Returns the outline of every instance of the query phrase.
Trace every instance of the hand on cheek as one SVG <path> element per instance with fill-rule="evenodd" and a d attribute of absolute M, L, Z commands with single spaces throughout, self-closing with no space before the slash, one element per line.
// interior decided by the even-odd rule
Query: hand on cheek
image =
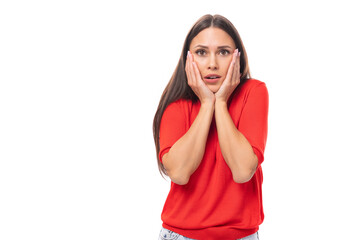
<path fill-rule="evenodd" d="M 240 70 L 240 56 L 241 52 L 238 52 L 238 49 L 236 49 L 233 54 L 231 62 L 229 66 L 228 71 L 226 77 L 218 91 L 215 93 L 216 101 L 223 101 L 227 103 L 227 101 L 236 87 L 237 87 L 240 82 L 240 75 L 241 77 Z"/>
<path fill-rule="evenodd" d="M 213 93 L 206 85 L 203 81 L 201 77 L 201 75 L 196 63 L 193 58 L 193 56 L 189 50 L 185 66 L 185 69 L 188 81 L 188 85 L 192 88 L 193 92 L 197 95 L 201 103 L 205 103 L 210 102 L 208 103 L 214 104 L 215 102 L 215 96 Z"/>

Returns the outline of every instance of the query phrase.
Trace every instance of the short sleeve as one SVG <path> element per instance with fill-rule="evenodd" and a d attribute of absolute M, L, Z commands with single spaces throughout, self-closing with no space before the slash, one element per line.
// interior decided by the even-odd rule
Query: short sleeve
<path fill-rule="evenodd" d="M 256 155 L 258 159 L 258 167 L 264 160 L 264 155 L 265 147 L 267 139 L 268 123 L 268 113 L 269 97 L 267 88 L 265 83 L 261 81 L 261 83 L 255 86 L 250 89 L 240 118 L 238 129 L 246 138 L 252 146 L 253 150 Z"/>
<path fill-rule="evenodd" d="M 163 114 L 160 125 L 159 140 L 160 145 L 159 156 L 160 161 L 162 162 L 162 158 L 164 154 L 168 152 L 175 142 L 183 136 L 186 132 L 186 128 L 184 111 L 179 100 L 168 105 Z"/>

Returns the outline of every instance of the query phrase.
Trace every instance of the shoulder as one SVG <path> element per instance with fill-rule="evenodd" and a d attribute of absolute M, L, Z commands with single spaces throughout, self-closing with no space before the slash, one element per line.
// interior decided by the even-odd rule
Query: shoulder
<path fill-rule="evenodd" d="M 255 79 L 248 79 L 247 81 L 240 86 L 239 87 L 234 94 L 234 96 L 231 102 L 231 105 L 233 105 L 233 108 L 240 108 L 240 109 L 246 105 L 251 104 L 249 105 L 255 104 L 266 101 L 268 102 L 268 91 L 265 82 Z"/>
<path fill-rule="evenodd" d="M 242 99 L 244 102 L 250 96 L 248 95 L 261 94 L 268 94 L 267 89 L 265 82 L 255 79 L 251 78 L 251 79 L 246 80 L 246 82 L 241 85 L 236 91 L 234 98 L 238 100 Z"/>
<path fill-rule="evenodd" d="M 266 86 L 265 82 L 255 79 L 248 79 L 241 87 L 240 91 L 238 95 L 241 95 L 246 98 L 245 99 L 249 97 L 250 96 L 257 96 L 262 95 L 267 96 L 268 94 L 267 86 Z"/>
<path fill-rule="evenodd" d="M 243 84 L 244 85 L 240 88 L 245 91 L 250 91 L 257 88 L 266 88 L 266 86 L 265 82 L 261 81 L 257 79 L 255 79 L 251 78 L 253 79 L 249 79 Z"/>

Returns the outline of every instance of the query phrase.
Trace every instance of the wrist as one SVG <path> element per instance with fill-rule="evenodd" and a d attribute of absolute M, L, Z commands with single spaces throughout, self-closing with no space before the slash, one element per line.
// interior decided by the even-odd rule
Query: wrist
<path fill-rule="evenodd" d="M 215 103 L 215 106 L 218 107 L 227 107 L 227 101 L 219 99 L 217 99 Z"/>
<path fill-rule="evenodd" d="M 202 101 L 199 102 L 201 102 L 201 106 L 205 105 L 203 106 L 210 106 L 208 107 L 213 106 L 214 106 L 214 105 L 216 101 L 215 100 L 217 99 L 213 98 L 215 99 L 210 99 Z"/>
<path fill-rule="evenodd" d="M 201 107 L 206 108 L 214 108 L 214 106 L 215 102 L 209 101 L 205 101 L 201 102 Z"/>

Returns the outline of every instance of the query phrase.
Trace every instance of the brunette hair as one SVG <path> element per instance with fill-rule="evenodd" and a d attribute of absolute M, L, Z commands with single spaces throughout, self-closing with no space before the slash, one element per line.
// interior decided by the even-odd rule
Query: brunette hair
<path fill-rule="evenodd" d="M 178 64 L 169 82 L 165 88 L 160 99 L 158 107 L 153 120 L 153 135 L 155 143 L 158 168 L 162 176 L 167 175 L 166 170 L 159 158 L 160 145 L 159 140 L 159 132 L 161 119 L 165 110 L 169 104 L 180 99 L 190 100 L 195 103 L 200 100 L 188 84 L 185 67 L 187 52 L 189 49 L 190 44 L 194 37 L 198 35 L 203 30 L 207 28 L 213 27 L 221 29 L 231 36 L 235 44 L 237 49 L 241 52 L 240 67 L 241 76 L 240 83 L 233 92 L 229 99 L 230 103 L 235 91 L 236 93 L 246 81 L 251 78 L 247 55 L 242 41 L 238 32 L 232 23 L 224 17 L 220 15 L 212 15 L 208 14 L 201 17 L 191 28 L 186 37 Z"/>

